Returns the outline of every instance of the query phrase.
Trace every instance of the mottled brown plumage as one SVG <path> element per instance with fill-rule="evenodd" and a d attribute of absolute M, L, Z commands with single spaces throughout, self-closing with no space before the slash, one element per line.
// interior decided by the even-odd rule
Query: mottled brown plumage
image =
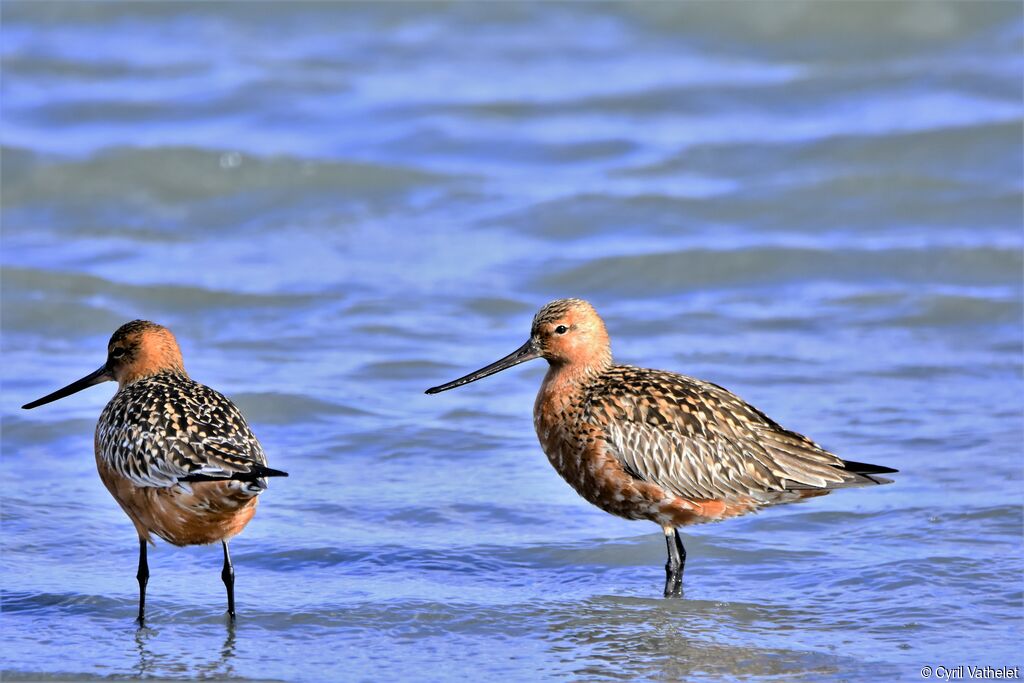
<path fill-rule="evenodd" d="M 542 448 L 556 471 L 584 498 L 607 512 L 629 519 L 647 519 L 660 525 L 669 537 L 670 561 L 665 595 L 678 595 L 685 552 L 676 532 L 677 527 L 731 517 L 771 505 L 822 495 L 836 488 L 889 482 L 875 475 L 895 471 L 888 468 L 845 461 L 800 434 L 785 429 L 752 406 L 720 386 L 670 372 L 614 364 L 604 323 L 588 301 L 561 298 L 543 307 L 533 319 L 530 340 L 510 356 L 465 377 L 427 391 L 434 393 L 459 386 L 528 360 L 543 356 L 550 364 L 534 406 L 534 423 Z"/>
<path fill-rule="evenodd" d="M 207 544 L 229 539 L 241 530 L 235 517 L 251 507 L 245 518 L 251 518 L 259 494 L 266 489 L 266 455 L 237 408 L 220 393 L 190 379 L 182 370 L 164 370 L 135 379 L 117 392 L 101 414 L 96 431 L 96 458 L 102 480 L 147 540 L 150 532 L 175 545 Z"/>
<path fill-rule="evenodd" d="M 186 373 L 178 344 L 170 330 L 149 321 L 138 320 L 123 325 L 110 338 L 106 363 L 93 374 L 24 407 L 34 408 L 103 381 L 117 381 L 119 388 L 101 414 L 95 433 L 95 452 L 98 472 L 103 483 L 134 524 L 140 540 L 140 621 L 144 618 L 145 588 L 148 577 L 146 545 L 154 535 L 179 546 L 222 542 L 225 564 L 222 575 L 228 590 L 229 613 L 234 616 L 233 577 L 227 542 L 244 528 L 254 515 L 259 495 L 267 488 L 267 477 L 287 475 L 269 468 L 262 448 L 235 404 L 216 391 L 192 380 Z"/>

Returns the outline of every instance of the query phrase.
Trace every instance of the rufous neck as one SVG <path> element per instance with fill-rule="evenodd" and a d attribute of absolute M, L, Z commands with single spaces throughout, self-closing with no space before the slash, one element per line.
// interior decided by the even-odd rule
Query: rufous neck
<path fill-rule="evenodd" d="M 159 376 L 166 375 L 178 376 L 187 379 L 189 376 L 182 366 L 167 366 L 166 367 L 154 368 L 147 371 L 142 371 L 127 375 L 118 378 L 118 388 L 122 389 L 140 381 Z"/>
<path fill-rule="evenodd" d="M 612 365 L 612 360 L 610 351 L 582 362 L 549 361 L 549 368 L 544 381 L 545 386 L 567 395 L 572 394 L 588 385 Z"/>

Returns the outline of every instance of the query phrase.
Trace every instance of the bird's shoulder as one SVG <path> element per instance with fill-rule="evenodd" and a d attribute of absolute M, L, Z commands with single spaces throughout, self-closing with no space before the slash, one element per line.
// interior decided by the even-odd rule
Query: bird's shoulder
<path fill-rule="evenodd" d="M 660 429 L 675 431 L 687 436 L 706 437 L 716 431 L 742 425 L 782 429 L 779 425 L 738 396 L 716 384 L 673 372 L 617 364 L 601 374 L 589 387 L 584 400 L 584 406 L 590 416 L 649 424 Z"/>

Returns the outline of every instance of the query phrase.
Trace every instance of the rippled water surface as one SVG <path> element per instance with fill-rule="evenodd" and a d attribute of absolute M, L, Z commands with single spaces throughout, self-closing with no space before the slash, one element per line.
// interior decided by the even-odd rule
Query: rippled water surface
<path fill-rule="evenodd" d="M 2 658 L 5 678 L 230 677 L 308 681 L 329 679 L 918 680 L 922 665 L 1022 665 L 1022 557 L 1022 15 L 1019 3 L 237 4 L 8 2 L 2 5 Z M 584 503 L 552 472 L 534 437 L 530 409 L 544 366 L 538 361 L 451 393 L 425 397 L 421 390 L 498 358 L 524 341 L 534 309 L 559 295 L 590 298 L 607 319 L 618 360 L 685 372 L 729 387 L 777 419 L 848 458 L 900 468 L 899 480 L 688 531 L 685 600 L 660 599 L 665 544 L 654 525 L 616 519 Z M 112 330 L 137 316 L 161 321 L 178 333 L 192 377 L 222 390 L 243 407 L 274 465 L 292 474 L 272 483 L 251 526 L 234 543 L 240 617 L 227 627 L 217 547 L 152 550 L 148 628 L 136 629 L 135 533 L 94 473 L 92 429 L 112 384 L 27 413 L 17 407 L 96 368 Z"/>

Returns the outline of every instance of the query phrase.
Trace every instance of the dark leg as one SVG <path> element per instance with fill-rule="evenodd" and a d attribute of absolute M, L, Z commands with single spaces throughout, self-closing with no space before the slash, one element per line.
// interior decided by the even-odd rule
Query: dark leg
<path fill-rule="evenodd" d="M 685 548 L 677 531 L 671 527 L 664 527 L 668 556 L 668 560 L 666 564 L 666 579 L 664 591 L 664 597 L 681 597 L 682 578 L 686 556 Z"/>
<path fill-rule="evenodd" d="M 147 556 L 147 543 L 145 539 L 140 537 L 140 545 L 137 577 L 140 592 L 139 611 L 137 620 L 140 625 L 144 624 L 146 590 L 150 573 L 149 572 Z"/>
<path fill-rule="evenodd" d="M 679 563 L 679 567 L 680 581 L 685 567 L 685 563 L 687 555 L 685 548 L 681 540 L 678 530 L 675 531 L 675 543 L 677 547 L 680 559 Z"/>
<path fill-rule="evenodd" d="M 227 590 L 228 608 L 228 612 L 232 620 L 235 618 L 234 583 L 234 571 L 229 552 L 227 541 L 223 541 L 224 559 L 224 563 L 221 576 Z"/>

